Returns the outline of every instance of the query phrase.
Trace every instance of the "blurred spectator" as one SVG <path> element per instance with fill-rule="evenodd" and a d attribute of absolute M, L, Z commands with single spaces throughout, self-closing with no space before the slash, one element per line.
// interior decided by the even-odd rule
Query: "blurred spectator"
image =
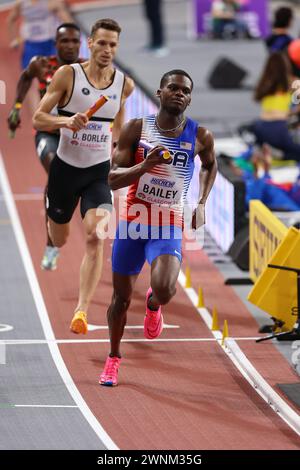
<path fill-rule="evenodd" d="M 10 13 L 8 19 L 8 29 L 10 40 L 10 47 L 14 48 L 19 46 L 23 41 L 22 64 L 22 69 L 26 69 L 32 57 L 39 55 L 46 56 L 55 55 L 55 33 L 58 22 L 67 23 L 74 22 L 68 10 L 64 0 L 16 0 L 15 4 Z M 22 22 L 20 35 L 18 31 L 18 21 L 21 17 Z"/>
<path fill-rule="evenodd" d="M 237 1 L 233 0 L 214 0 L 212 4 L 211 14 L 212 20 L 212 33 L 214 38 L 217 39 L 237 37 L 249 37 L 249 35 L 246 24 L 236 18 L 236 13 L 239 9 L 240 5 Z"/>
<path fill-rule="evenodd" d="M 157 56 L 164 56 L 169 52 L 165 46 L 165 37 L 163 21 L 162 14 L 162 0 L 144 0 L 144 7 L 145 15 L 149 23 L 150 32 L 149 37 L 149 43 L 146 48 L 148 51 L 153 52 Z"/>
<path fill-rule="evenodd" d="M 288 119 L 291 114 L 291 94 L 292 70 L 286 55 L 279 52 L 274 52 L 268 58 L 261 77 L 257 85 L 254 98 L 261 104 L 261 114 L 260 119 L 255 122 L 253 128 L 254 133 L 259 144 L 268 144 L 280 150 L 284 153 L 284 159 L 290 159 L 300 161 L 300 145 L 294 142 L 288 127 Z"/>
<path fill-rule="evenodd" d="M 287 7 L 279 7 L 275 12 L 273 25 L 272 34 L 266 38 L 266 45 L 270 53 L 271 52 L 287 50 L 286 49 L 294 38 L 288 34 L 288 33 L 293 21 L 293 12 L 291 8 Z"/>

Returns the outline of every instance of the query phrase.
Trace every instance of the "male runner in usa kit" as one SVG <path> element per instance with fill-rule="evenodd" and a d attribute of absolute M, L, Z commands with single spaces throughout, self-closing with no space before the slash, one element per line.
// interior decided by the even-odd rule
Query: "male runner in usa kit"
<path fill-rule="evenodd" d="M 212 134 L 196 122 L 186 117 L 184 113 L 191 100 L 193 81 L 184 70 L 173 70 L 163 75 L 157 94 L 160 100 L 160 109 L 156 116 L 152 115 L 142 119 L 133 119 L 123 128 L 116 148 L 113 155 L 113 163 L 109 175 L 109 184 L 113 190 L 129 186 L 125 207 L 117 230 L 112 253 L 113 287 L 114 289 L 111 303 L 108 309 L 108 319 L 111 349 L 99 381 L 101 385 L 113 386 L 117 384 L 118 369 L 121 361 L 120 342 L 123 334 L 134 285 L 146 259 L 151 266 L 150 287 L 146 294 L 146 315 L 144 321 L 144 336 L 149 339 L 158 338 L 163 328 L 163 319 L 160 306 L 167 304 L 176 293 L 176 283 L 180 269 L 184 203 L 193 172 L 195 155 L 199 155 L 202 163 L 200 175 L 200 194 L 197 207 L 193 213 L 192 227 L 197 228 L 203 224 L 205 219 L 205 203 L 213 184 L 217 169 Z M 154 148 L 146 153 L 144 141 L 151 143 Z M 163 152 L 169 150 L 169 156 Z"/>

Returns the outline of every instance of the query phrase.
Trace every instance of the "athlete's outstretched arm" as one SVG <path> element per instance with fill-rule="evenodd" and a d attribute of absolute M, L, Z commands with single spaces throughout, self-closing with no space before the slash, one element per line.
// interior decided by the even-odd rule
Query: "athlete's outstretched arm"
<path fill-rule="evenodd" d="M 128 186 L 142 175 L 142 168 L 141 164 L 134 165 L 134 154 L 138 144 L 141 132 L 141 128 L 142 124 L 141 119 L 133 119 L 124 125 L 120 133 L 117 145 L 113 152 L 111 169 L 108 176 L 108 181 L 111 188 L 113 190 Z"/>
<path fill-rule="evenodd" d="M 135 153 L 140 139 L 142 126 L 142 119 L 133 119 L 126 124 L 122 129 L 117 146 L 113 153 L 112 164 L 108 179 L 109 184 L 112 190 L 114 190 L 129 186 L 144 174 L 152 169 L 155 165 L 169 163 L 169 161 L 164 159 L 162 155 L 160 155 L 161 150 L 167 150 L 162 146 L 157 146 L 147 154 L 147 158 L 143 161 L 135 165 Z"/>
<path fill-rule="evenodd" d="M 124 88 L 121 100 L 121 106 L 119 111 L 115 118 L 113 128 L 113 142 L 118 142 L 121 130 L 125 122 L 125 104 L 127 99 L 132 93 L 134 89 L 134 83 L 132 79 L 126 76 L 125 81 Z"/>
<path fill-rule="evenodd" d="M 73 71 L 71 66 L 66 65 L 59 68 L 52 78 L 50 85 L 38 108 L 33 117 L 33 124 L 35 129 L 43 131 L 52 131 L 64 127 L 75 130 L 83 129 L 88 121 L 88 117 L 83 113 L 77 113 L 71 117 L 57 116 L 49 114 L 56 105 L 63 105 L 69 98 L 71 92 L 73 80 Z"/>
<path fill-rule="evenodd" d="M 198 129 L 197 142 L 200 147 L 198 151 L 200 158 L 202 164 L 200 174 L 200 192 L 199 203 L 205 204 L 208 196 L 215 180 L 217 172 L 217 163 L 214 150 L 214 141 L 212 133 L 206 129 L 201 127 Z"/>
<path fill-rule="evenodd" d="M 35 56 L 30 62 L 27 68 L 23 70 L 16 87 L 16 96 L 14 104 L 12 108 L 8 117 L 8 126 L 11 131 L 15 131 L 17 127 L 19 127 L 21 121 L 20 116 L 20 111 L 24 100 L 31 85 L 34 78 L 41 78 L 44 74 L 47 68 L 47 61 L 46 57 L 40 56 Z"/>
<path fill-rule="evenodd" d="M 195 153 L 199 154 L 202 165 L 199 176 L 200 191 L 199 196 L 198 205 L 193 214 L 192 226 L 194 229 L 198 228 L 205 223 L 205 204 L 214 182 L 217 172 L 217 163 L 214 150 L 214 141 L 212 133 L 205 128 L 199 127 L 198 130 Z"/>

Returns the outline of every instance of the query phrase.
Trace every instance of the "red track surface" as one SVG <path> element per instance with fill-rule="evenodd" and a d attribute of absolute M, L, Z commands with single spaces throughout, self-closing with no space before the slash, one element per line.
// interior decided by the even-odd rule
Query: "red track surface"
<path fill-rule="evenodd" d="M 108 344 L 63 344 L 60 349 L 66 364 L 79 390 L 95 415 L 112 438 L 121 449 L 300 449 L 300 439 L 259 397 L 243 378 L 215 342 L 185 342 L 163 343 L 123 343 L 123 362 L 120 372 L 120 385 L 113 389 L 101 387 L 97 383 L 108 349 Z M 56 337 L 61 339 L 74 338 L 69 331 L 69 324 L 77 299 L 79 267 L 84 248 L 83 237 L 80 218 L 77 214 L 72 223 L 72 232 L 68 245 L 62 250 L 58 270 L 54 272 L 42 272 L 39 267 L 45 239 L 42 201 L 16 200 L 18 210 L 41 288 Z M 15 140 L 9 142 L 4 119 L 10 106 L 1 106 L 1 148 L 13 193 L 31 195 L 37 188 L 43 188 L 46 179 L 35 153 L 29 114 L 23 109 L 23 125 Z M 193 259 L 186 256 L 192 268 L 194 287 L 201 285 L 204 289 L 207 307 L 218 306 L 220 320 L 228 319 L 231 335 L 251 336 L 257 334 L 257 325 L 230 287 L 224 287 L 221 276 L 203 253 L 193 254 Z M 179 285 L 177 296 L 164 311 L 165 321 L 170 324 L 180 325 L 180 329 L 166 329 L 161 338 L 206 338 L 212 336 Z M 257 368 L 272 385 L 278 382 L 297 382 L 296 378 L 285 361 L 272 345 L 258 345 L 242 341 L 240 345 Z M 104 273 L 89 314 L 89 323 L 105 326 L 106 309 L 111 297 L 110 244 L 106 243 Z M 3 27 L 0 32 L 1 55 L 0 78 L 6 81 L 8 88 L 7 104 L 13 101 L 15 82 L 18 75 L 18 61 L 8 49 Z M 144 309 L 144 296 L 148 286 L 149 272 L 147 267 L 138 282 L 128 321 L 129 325 L 142 324 Z M 127 330 L 125 338 L 142 338 L 142 330 Z M 90 332 L 88 338 L 107 338 L 107 331 Z M 3 14 L 0 21 L 3 25 Z"/>

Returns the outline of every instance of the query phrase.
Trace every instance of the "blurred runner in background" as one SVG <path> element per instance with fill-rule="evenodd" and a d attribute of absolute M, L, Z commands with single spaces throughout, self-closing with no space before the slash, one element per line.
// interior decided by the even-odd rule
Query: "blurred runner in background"
<path fill-rule="evenodd" d="M 58 23 L 73 22 L 73 19 L 69 12 L 64 0 L 17 0 L 8 17 L 8 29 L 10 41 L 10 46 L 13 48 L 23 45 L 21 68 L 25 69 L 28 65 L 33 56 L 48 56 L 56 54 L 55 45 L 55 31 Z M 21 19 L 21 29 L 19 33 L 19 21 Z"/>
<path fill-rule="evenodd" d="M 56 54 L 55 45 L 55 34 L 57 26 L 61 23 L 70 22 L 75 23 L 69 12 L 64 0 L 17 0 L 8 17 L 8 29 L 10 44 L 10 48 L 16 49 L 22 45 L 21 62 L 21 69 L 25 69 L 29 64 L 31 59 L 36 56 L 50 56 Z M 32 115 L 37 108 L 39 101 L 37 87 L 32 86 L 28 96 L 28 104 Z"/>

